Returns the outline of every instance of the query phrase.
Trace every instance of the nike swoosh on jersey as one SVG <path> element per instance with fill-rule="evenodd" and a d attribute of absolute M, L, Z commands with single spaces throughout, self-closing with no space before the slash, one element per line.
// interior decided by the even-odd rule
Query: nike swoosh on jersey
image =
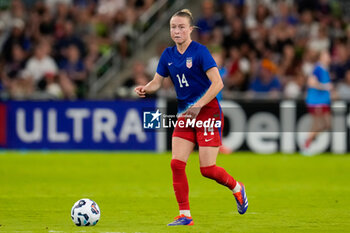
<path fill-rule="evenodd" d="M 209 139 L 205 139 L 205 142 L 208 142 L 212 140 L 213 138 Z"/>

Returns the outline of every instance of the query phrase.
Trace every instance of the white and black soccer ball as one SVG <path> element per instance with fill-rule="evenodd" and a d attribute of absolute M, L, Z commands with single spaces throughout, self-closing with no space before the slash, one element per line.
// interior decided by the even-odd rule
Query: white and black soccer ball
<path fill-rule="evenodd" d="M 96 225 L 100 218 L 100 210 L 98 206 L 93 200 L 87 199 L 86 198 L 78 201 L 74 204 L 71 210 L 71 217 L 73 222 L 78 226 L 91 226 Z"/>

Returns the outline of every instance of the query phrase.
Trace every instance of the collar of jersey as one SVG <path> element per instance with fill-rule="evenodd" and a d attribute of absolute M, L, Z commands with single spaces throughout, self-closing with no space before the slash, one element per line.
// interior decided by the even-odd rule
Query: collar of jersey
<path fill-rule="evenodd" d="M 175 47 L 174 45 L 175 49 L 177 56 L 181 57 L 184 56 L 192 45 L 194 41 L 192 40 L 188 47 L 186 49 L 182 55 L 178 50 L 176 44 Z"/>

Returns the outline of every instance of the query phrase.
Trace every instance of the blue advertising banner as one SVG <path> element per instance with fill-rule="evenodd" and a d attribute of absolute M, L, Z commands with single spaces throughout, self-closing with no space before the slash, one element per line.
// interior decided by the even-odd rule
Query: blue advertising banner
<path fill-rule="evenodd" d="M 156 150 L 156 131 L 145 132 L 143 129 L 143 108 L 156 108 L 156 100 L 124 101 L 84 101 L 34 102 L 30 101 L 16 102 L 5 102 L 7 115 L 6 123 L 7 127 L 6 138 L 6 144 L 0 144 L 0 147 L 16 149 L 73 149 L 106 150 Z"/>
<path fill-rule="evenodd" d="M 1 103 L 0 104 L 0 147 L 2 146 L 6 146 L 6 140 L 7 118 L 7 109 L 5 104 Z"/>

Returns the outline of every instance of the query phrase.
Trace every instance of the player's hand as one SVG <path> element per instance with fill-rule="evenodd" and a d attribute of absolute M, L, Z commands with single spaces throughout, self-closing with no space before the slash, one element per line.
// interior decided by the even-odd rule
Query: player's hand
<path fill-rule="evenodd" d="M 137 94 L 139 97 L 143 98 L 147 97 L 146 96 L 145 86 L 139 86 L 134 89 L 134 90 Z"/>
<path fill-rule="evenodd" d="M 186 117 L 184 118 L 195 119 L 197 117 L 201 109 L 201 106 L 200 106 L 196 104 L 192 105 L 183 115 Z"/>

